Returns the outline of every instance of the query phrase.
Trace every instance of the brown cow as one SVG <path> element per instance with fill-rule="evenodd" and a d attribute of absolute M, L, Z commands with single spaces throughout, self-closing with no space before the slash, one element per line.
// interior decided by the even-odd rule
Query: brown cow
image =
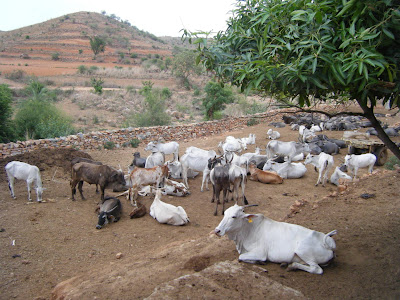
<path fill-rule="evenodd" d="M 71 160 L 71 173 L 72 171 L 72 166 L 76 164 L 76 163 L 83 162 L 91 163 L 97 165 L 102 165 L 102 163 L 101 162 L 92 160 L 87 158 L 80 157 L 76 157 Z M 98 185 L 96 183 L 96 193 L 99 193 Z"/>
<path fill-rule="evenodd" d="M 96 165 L 89 163 L 84 162 L 80 162 L 72 166 L 72 177 L 70 183 L 72 194 L 72 200 L 75 200 L 76 186 L 79 181 L 78 189 L 80 193 L 82 200 L 86 200 L 82 192 L 82 187 L 84 181 L 90 184 L 99 184 L 101 191 L 101 197 L 102 203 L 104 200 L 104 190 L 108 188 L 112 189 L 117 192 L 127 190 L 126 184 L 123 172 L 115 169 L 106 165 Z"/>
<path fill-rule="evenodd" d="M 283 183 L 283 178 L 281 177 L 277 174 L 273 172 L 265 171 L 261 170 L 257 168 L 255 163 L 252 161 L 249 165 L 249 169 L 250 175 L 249 179 L 251 180 L 258 181 L 263 183 L 272 184 L 279 184 Z"/>

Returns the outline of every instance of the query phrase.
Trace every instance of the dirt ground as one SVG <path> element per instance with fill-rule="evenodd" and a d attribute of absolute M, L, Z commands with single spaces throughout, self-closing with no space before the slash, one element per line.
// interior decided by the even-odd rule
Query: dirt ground
<path fill-rule="evenodd" d="M 27 203 L 26 183 L 17 181 L 15 201 L 10 197 L 4 172 L 0 172 L 0 299 L 144 299 L 227 299 L 259 298 L 362 299 L 400 299 L 399 239 L 400 235 L 400 189 L 398 184 L 400 173 L 375 166 L 373 175 L 367 177 L 365 168 L 360 171 L 360 180 L 350 184 L 345 192 L 336 194 L 337 186 L 314 187 L 318 175 L 310 165 L 304 178 L 285 180 L 282 185 L 269 185 L 248 181 L 246 191 L 248 201 L 259 206 L 250 208 L 250 212 L 263 214 L 274 219 L 302 225 L 325 233 L 337 228 L 338 233 L 334 238 L 337 245 L 337 256 L 333 264 L 324 268 L 324 275 L 313 275 L 302 271 L 288 272 L 277 264 L 255 265 L 237 263 L 238 254 L 232 241 L 209 234 L 222 219 L 220 206 L 218 216 L 212 215 L 216 204 L 210 203 L 211 191 L 200 192 L 201 177 L 189 180 L 191 195 L 184 198 L 163 196 L 162 200 L 175 205 L 181 205 L 186 211 L 191 221 L 188 225 L 176 227 L 160 224 L 148 215 L 138 219 L 129 219 L 130 204 L 122 198 L 124 210 L 122 219 L 117 223 L 109 224 L 100 230 L 96 230 L 97 217 L 95 209 L 100 197 L 95 191 L 95 187 L 84 184 L 85 202 L 78 196 L 75 202 L 71 201 L 67 160 L 74 155 L 86 155 L 72 150 L 43 150 L 0 161 L 1 168 L 12 158 L 39 165 L 42 172 L 45 203 Z M 181 156 L 189 145 L 207 149 L 216 149 L 218 143 L 228 135 L 244 137 L 251 133 L 257 134 L 256 144 L 265 149 L 268 124 L 259 124 L 242 130 L 180 143 Z M 86 152 L 93 158 L 115 167 L 123 166 L 125 170 L 131 161 L 133 152 L 140 151 L 145 156 L 144 145 L 137 148 Z M 279 130 L 283 141 L 297 140 L 297 135 L 288 126 Z M 334 156 L 336 166 L 340 164 L 346 152 L 343 148 L 341 154 Z M 340 138 L 344 132 L 326 132 L 329 137 Z M 152 197 L 142 199 L 148 210 L 152 202 Z M 359 196 L 366 193 L 374 195 L 366 200 Z M 253 152 L 256 145 L 251 145 L 247 151 Z M 388 124 L 397 120 L 387 119 Z M 108 190 L 106 194 L 117 195 Z M 123 255 L 117 260 L 118 252 Z"/>

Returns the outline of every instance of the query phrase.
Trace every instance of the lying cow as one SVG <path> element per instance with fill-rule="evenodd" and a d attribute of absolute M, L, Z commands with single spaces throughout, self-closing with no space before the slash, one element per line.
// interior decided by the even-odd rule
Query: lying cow
<path fill-rule="evenodd" d="M 274 172 L 265 171 L 258 169 L 254 161 L 251 161 L 249 165 L 249 169 L 250 175 L 249 179 L 254 181 L 258 181 L 262 183 L 271 184 L 279 184 L 283 183 L 283 178 Z"/>
<path fill-rule="evenodd" d="M 184 209 L 180 206 L 177 207 L 173 205 L 161 201 L 161 190 L 157 189 L 155 198 L 150 208 L 150 215 L 160 223 L 172 225 L 184 225 L 190 221 Z"/>
<path fill-rule="evenodd" d="M 120 220 L 122 210 L 122 206 L 120 200 L 114 197 L 106 197 L 103 203 L 99 206 L 98 223 L 96 226 L 96 229 L 101 229 L 104 225 L 108 223 L 112 220 L 112 222 L 116 222 Z"/>
<path fill-rule="evenodd" d="M 160 188 L 163 195 L 168 195 L 180 197 L 184 197 L 191 194 L 190 193 L 189 191 L 183 183 L 168 179 L 165 179 L 164 186 Z M 150 194 L 154 194 L 154 192 L 155 188 L 149 185 L 142 187 L 142 189 L 137 193 L 141 196 L 146 196 Z"/>
<path fill-rule="evenodd" d="M 282 222 L 278 222 L 268 218 L 261 214 L 245 214 L 244 209 L 248 206 L 238 206 L 236 204 L 226 210 L 223 218 L 219 225 L 215 228 L 214 233 L 218 236 L 228 235 L 229 239 L 233 240 L 240 255 L 238 260 L 249 263 L 262 263 L 268 261 L 276 263 L 284 263 L 289 264 L 288 270 L 300 269 L 313 274 L 322 274 L 323 270 L 320 266 L 328 263 L 334 256 L 334 251 L 337 247 L 332 236 L 338 233 L 334 230 L 326 234 L 303 227 L 299 225 Z"/>
<path fill-rule="evenodd" d="M 335 185 L 337 186 L 340 184 L 339 180 L 342 179 L 348 180 L 351 181 L 352 179 L 352 177 L 347 174 L 340 169 L 340 167 L 336 167 L 334 172 L 333 173 L 330 178 L 330 182 Z"/>
<path fill-rule="evenodd" d="M 75 200 L 76 189 L 76 185 L 79 183 L 78 187 L 82 200 L 85 200 L 82 190 L 83 183 L 84 181 L 90 184 L 99 184 L 101 191 L 101 200 L 104 201 L 104 190 L 107 188 L 112 189 L 117 192 L 121 191 L 125 191 L 127 189 L 125 180 L 123 172 L 106 165 L 96 165 L 89 163 L 84 162 L 80 162 L 72 166 L 72 177 L 70 183 L 72 195 L 72 200 Z"/>

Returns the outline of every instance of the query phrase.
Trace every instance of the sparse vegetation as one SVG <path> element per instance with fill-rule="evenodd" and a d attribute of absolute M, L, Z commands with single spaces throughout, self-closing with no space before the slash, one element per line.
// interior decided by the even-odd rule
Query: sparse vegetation
<path fill-rule="evenodd" d="M 24 71 L 20 69 L 16 69 L 18 70 L 14 70 L 9 73 L 5 73 L 5 78 L 16 81 L 21 81 L 25 78 L 26 74 L 25 71 Z"/>
<path fill-rule="evenodd" d="M 101 95 L 102 94 L 103 86 L 104 81 L 100 78 L 97 79 L 93 77 L 91 79 L 91 84 L 94 89 L 94 93 Z"/>
<path fill-rule="evenodd" d="M 51 59 L 56 61 L 60 59 L 60 55 L 57 51 L 55 54 L 54 52 L 51 56 Z"/>
<path fill-rule="evenodd" d="M 390 156 L 388 160 L 385 164 L 384 167 L 389 170 L 393 170 L 396 168 L 393 166 L 398 165 L 400 168 L 400 161 L 397 157 L 392 155 L 393 156 Z"/>
<path fill-rule="evenodd" d="M 116 146 L 114 142 L 112 141 L 108 141 L 106 142 L 105 142 L 103 146 L 105 148 L 103 149 L 113 150 Z"/>

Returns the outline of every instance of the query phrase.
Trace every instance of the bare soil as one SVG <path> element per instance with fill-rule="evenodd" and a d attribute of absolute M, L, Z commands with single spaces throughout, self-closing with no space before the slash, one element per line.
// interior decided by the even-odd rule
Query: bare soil
<path fill-rule="evenodd" d="M 71 201 L 69 181 L 70 177 L 68 161 L 75 155 L 90 157 L 115 167 L 120 164 L 125 170 L 131 161 L 133 152 L 140 151 L 145 157 L 144 144 L 137 149 L 126 149 L 80 152 L 70 149 L 44 150 L 0 160 L 1 169 L 10 160 L 19 160 L 38 165 L 42 173 L 45 203 L 27 203 L 26 182 L 16 182 L 16 201 L 10 197 L 4 172 L 0 174 L 0 286 L 0 299 L 125 299 L 142 299 L 148 297 L 155 299 L 225 299 L 262 298 L 361 299 L 400 299 L 400 253 L 399 249 L 400 223 L 399 173 L 375 166 L 374 175 L 367 175 L 363 168 L 360 173 L 361 179 L 349 185 L 344 193 L 335 193 L 338 189 L 329 183 L 324 187 L 314 187 L 318 175 L 310 165 L 304 178 L 285 180 L 282 185 L 270 185 L 249 181 L 245 190 L 249 202 L 259 206 L 250 208 L 251 212 L 262 213 L 271 218 L 301 225 L 323 232 L 336 229 L 337 256 L 333 264 L 324 268 L 324 275 L 313 275 L 302 271 L 288 272 L 277 264 L 255 265 L 237 263 L 238 254 L 232 241 L 209 234 L 222 219 L 220 206 L 218 216 L 212 215 L 216 204 L 210 203 L 211 191 L 200 192 L 201 177 L 190 180 L 191 195 L 184 198 L 163 196 L 162 201 L 183 206 L 191 221 L 188 225 L 176 227 L 160 224 L 148 215 L 138 219 L 129 219 L 130 204 L 122 198 L 124 210 L 122 219 L 117 223 L 109 224 L 100 230 L 96 230 L 97 216 L 94 212 L 101 195 L 95 193 L 95 187 L 84 184 L 84 194 L 88 200 L 82 201 L 78 194 L 76 202 Z M 216 149 L 218 143 L 228 135 L 243 137 L 255 132 L 257 145 L 265 149 L 268 124 L 259 124 L 242 130 L 180 143 L 181 156 L 189 145 L 209 149 Z M 284 141 L 297 140 L 297 134 L 288 127 L 279 130 Z M 335 156 L 335 165 L 340 164 L 347 150 L 343 148 L 340 154 Z M 152 197 L 143 197 L 142 201 L 148 210 L 152 202 Z M 328 136 L 339 139 L 343 132 L 327 132 Z M 365 199 L 359 196 L 367 193 L 373 197 Z M 385 118 L 384 122 L 391 123 L 397 120 Z M 251 145 L 248 150 L 253 152 L 256 145 Z M 107 190 L 108 195 L 117 195 Z"/>

